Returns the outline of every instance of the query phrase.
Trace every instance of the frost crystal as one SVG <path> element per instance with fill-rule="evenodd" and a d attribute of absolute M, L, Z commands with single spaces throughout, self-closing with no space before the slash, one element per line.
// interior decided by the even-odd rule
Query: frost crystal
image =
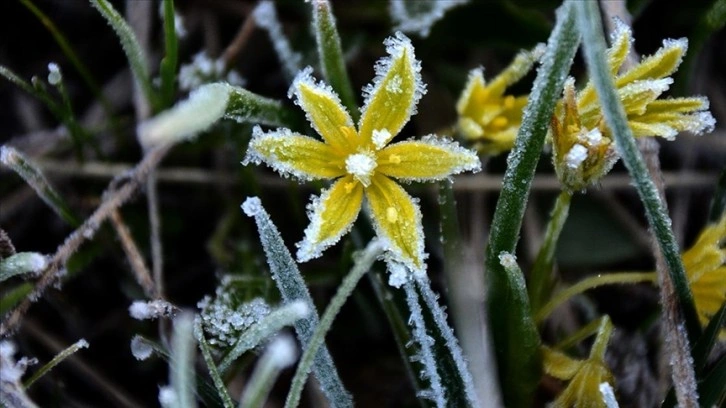
<path fill-rule="evenodd" d="M 588 149 L 584 146 L 580 144 L 575 144 L 571 149 L 565 156 L 565 161 L 568 167 L 574 169 L 578 168 L 587 157 Z"/>
<path fill-rule="evenodd" d="M 242 333 L 251 326 L 260 321 L 272 311 L 263 298 L 256 298 L 246 303 L 236 293 L 233 280 L 226 278 L 216 290 L 214 298 L 207 296 L 200 301 L 197 306 L 201 309 L 200 316 L 202 327 L 208 338 L 209 344 L 214 347 L 221 349 L 234 346 Z"/>
<path fill-rule="evenodd" d="M 160 404 L 163 408 L 173 408 L 177 406 L 177 396 L 175 390 L 170 386 L 163 386 L 159 388 L 159 392 L 158 397 Z"/>
<path fill-rule="evenodd" d="M 289 41 L 284 34 L 273 3 L 274 2 L 265 0 L 260 2 L 253 12 L 253 16 L 259 27 L 263 28 L 268 32 L 274 48 L 286 72 L 290 78 L 294 77 L 300 69 L 301 55 L 292 51 Z"/>
<path fill-rule="evenodd" d="M 49 73 L 47 79 L 49 84 L 55 86 L 59 84 L 62 80 L 62 75 L 58 66 L 57 63 L 52 62 L 48 64 Z"/>
<path fill-rule="evenodd" d="M 446 12 L 450 9 L 468 2 L 468 0 L 418 0 L 414 1 L 398 0 L 391 0 L 389 11 L 393 21 L 397 24 L 396 29 L 406 32 L 418 33 L 421 37 L 427 37 L 433 24 L 442 18 Z"/>
<path fill-rule="evenodd" d="M 151 356 L 153 349 L 150 344 L 145 341 L 141 336 L 136 335 L 131 341 L 130 346 L 132 354 L 137 360 L 141 361 L 145 360 Z"/>
<path fill-rule="evenodd" d="M 615 397 L 613 387 L 607 382 L 603 382 L 599 385 L 599 389 L 602 395 L 606 408 L 618 408 L 619 406 Z"/>
<path fill-rule="evenodd" d="M 381 129 L 379 130 L 374 130 L 372 133 L 372 140 L 375 147 L 379 150 L 381 149 L 391 140 L 392 136 L 390 132 L 386 129 Z"/>
<path fill-rule="evenodd" d="M 205 84 L 220 81 L 224 81 L 235 86 L 244 86 L 246 81 L 242 78 L 238 72 L 232 69 L 228 71 L 225 66 L 225 61 L 221 59 L 213 59 L 204 51 L 195 54 L 191 63 L 182 65 L 179 70 L 179 86 L 181 90 L 190 91 L 195 89 Z"/>
<path fill-rule="evenodd" d="M 372 176 L 374 170 L 377 166 L 376 160 L 372 154 L 360 153 L 348 156 L 345 162 L 347 172 L 352 175 L 366 187 L 370 185 L 370 179 Z"/>
<path fill-rule="evenodd" d="M 134 301 L 129 308 L 129 312 L 132 317 L 138 320 L 145 320 L 156 319 L 160 317 L 165 317 L 172 316 L 176 310 L 174 306 L 168 302 L 163 300 L 154 300 L 149 302 L 139 301 Z"/>
<path fill-rule="evenodd" d="M 262 209 L 261 200 L 257 197 L 248 197 L 242 205 L 242 209 L 247 216 L 252 217 L 256 216 Z"/>

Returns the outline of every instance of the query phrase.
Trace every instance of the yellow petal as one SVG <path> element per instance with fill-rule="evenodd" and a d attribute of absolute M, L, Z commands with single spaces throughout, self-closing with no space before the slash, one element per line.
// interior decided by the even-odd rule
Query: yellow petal
<path fill-rule="evenodd" d="M 705 110 L 709 108 L 709 102 L 707 98 L 703 97 L 683 97 L 681 98 L 676 98 L 662 99 L 651 102 L 648 106 L 648 112 L 676 112 L 685 113 Z"/>
<path fill-rule="evenodd" d="M 377 171 L 391 177 L 413 181 L 422 181 L 439 180 L 466 171 L 477 171 L 481 169 L 480 161 L 475 152 L 461 147 L 458 143 L 431 135 L 416 141 L 406 141 L 393 144 L 378 152 Z"/>
<path fill-rule="evenodd" d="M 423 231 L 421 221 L 421 214 L 417 205 L 401 186 L 384 175 L 376 174 L 371 184 L 366 190 L 367 201 L 377 234 L 383 240 L 386 247 L 397 260 L 416 273 L 424 273 L 424 252 Z"/>
<path fill-rule="evenodd" d="M 248 151 L 243 163 L 245 165 L 251 162 L 258 164 L 264 162 L 282 175 L 291 175 L 303 180 L 335 178 L 345 174 L 344 160 L 336 154 L 330 146 L 310 137 L 294 134 L 289 129 L 279 129 L 275 131 L 264 133 L 257 125 L 253 130 L 253 137 L 249 145 Z"/>
<path fill-rule="evenodd" d="M 644 59 L 634 67 L 616 79 L 616 87 L 621 87 L 636 80 L 643 79 L 655 79 L 667 77 L 677 70 L 687 49 L 688 45 L 688 40 L 684 38 L 677 40 L 668 39 L 663 41 L 663 46 L 653 55 Z"/>
<path fill-rule="evenodd" d="M 328 189 L 323 191 L 320 197 L 313 196 L 312 202 L 308 207 L 311 224 L 306 228 L 304 238 L 298 245 L 297 259 L 302 262 L 322 256 L 322 251 L 338 242 L 342 236 L 350 230 L 360 211 L 363 195 L 363 186 L 351 176 L 348 175 L 339 179 Z"/>
<path fill-rule="evenodd" d="M 389 37 L 385 42 L 390 57 L 380 60 L 376 65 L 376 77 L 371 85 L 367 86 L 364 90 L 366 97 L 359 128 L 360 137 L 364 144 L 371 143 L 374 131 L 387 131 L 387 137 L 376 140 L 375 144 L 377 148 L 381 148 L 397 135 L 415 111 L 415 105 L 426 90 L 420 77 L 420 63 L 415 59 L 414 50 L 408 38 L 399 32 L 393 37 Z"/>
<path fill-rule="evenodd" d="M 349 152 L 356 141 L 351 140 L 351 136 L 355 137 L 355 133 L 348 130 L 353 128 L 353 123 L 349 114 L 342 104 L 337 94 L 328 86 L 322 83 L 316 83 L 311 74 L 313 69 L 307 68 L 299 73 L 290 90 L 290 96 L 295 95 L 297 104 L 305 111 L 308 119 L 314 128 L 328 144 L 336 150 Z"/>
<path fill-rule="evenodd" d="M 582 366 L 584 361 L 574 359 L 559 351 L 554 350 L 543 345 L 542 349 L 543 367 L 546 374 L 561 380 L 570 380 Z"/>
<path fill-rule="evenodd" d="M 630 51 L 632 39 L 632 33 L 628 25 L 618 18 L 615 18 L 615 29 L 611 35 L 612 46 L 609 48 L 607 53 L 608 63 L 611 73 L 613 76 L 617 75 L 619 70 Z"/>
<path fill-rule="evenodd" d="M 530 51 L 523 51 L 519 52 L 512 62 L 498 75 L 491 81 L 487 88 L 493 96 L 500 97 L 503 95 L 506 88 L 517 82 L 529 72 L 537 60 L 544 54 L 545 48 L 544 44 L 540 44 Z"/>
<path fill-rule="evenodd" d="M 470 71 L 468 78 L 467 83 L 457 103 L 456 109 L 458 114 L 462 116 L 473 116 L 474 114 L 473 108 L 478 104 L 484 102 L 477 99 L 485 99 L 481 97 L 485 88 L 485 82 L 482 68 L 478 68 Z"/>

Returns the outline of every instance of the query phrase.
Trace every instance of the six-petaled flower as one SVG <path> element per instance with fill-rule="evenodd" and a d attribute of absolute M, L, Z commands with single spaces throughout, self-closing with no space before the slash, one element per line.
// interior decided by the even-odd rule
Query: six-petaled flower
<path fill-rule="evenodd" d="M 376 76 L 373 83 L 364 88 L 365 101 L 357 127 L 335 92 L 329 87 L 312 79 L 310 67 L 302 71 L 291 86 L 289 94 L 304 111 L 322 141 L 284 129 L 264 132 L 258 127 L 254 129 L 245 163 L 265 163 L 283 175 L 290 175 L 302 180 L 335 180 L 320 196 L 314 196 L 308 207 L 310 222 L 298 247 L 297 256 L 300 261 L 306 261 L 320 256 L 323 250 L 336 243 L 353 225 L 365 201 L 377 234 L 384 242 L 388 251 L 387 260 L 392 269 L 391 284 L 398 286 L 409 276 L 401 269 L 423 274 L 425 257 L 421 214 L 417 203 L 393 178 L 406 182 L 441 180 L 464 171 L 478 171 L 481 165 L 476 153 L 448 140 L 431 135 L 419 139 L 390 143 L 408 121 L 425 89 L 420 77 L 420 63 L 415 59 L 414 50 L 408 38 L 398 33 L 384 42 L 389 56 L 375 64 Z"/>

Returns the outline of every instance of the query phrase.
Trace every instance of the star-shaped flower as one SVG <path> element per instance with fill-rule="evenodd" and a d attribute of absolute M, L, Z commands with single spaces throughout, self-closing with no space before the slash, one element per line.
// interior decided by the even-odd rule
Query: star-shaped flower
<path fill-rule="evenodd" d="M 481 165 L 476 153 L 460 146 L 456 143 L 430 135 L 418 140 L 408 140 L 389 144 L 415 112 L 415 106 L 426 89 L 420 77 L 420 63 L 416 60 L 410 40 L 399 32 L 384 42 L 389 56 L 375 64 L 376 78 L 364 90 L 365 101 L 357 127 L 335 93 L 329 86 L 313 80 L 310 67 L 298 74 L 288 94 L 305 111 L 310 122 L 322 141 L 284 129 L 265 132 L 256 126 L 244 163 L 265 163 L 283 175 L 305 180 L 327 179 L 336 181 L 319 196 L 314 196 L 308 206 L 310 222 L 303 239 L 298 245 L 297 259 L 304 261 L 319 257 L 325 249 L 333 245 L 350 230 L 365 201 L 378 236 L 385 242 L 390 262 L 403 265 L 415 273 L 424 273 L 425 259 L 421 214 L 417 203 L 393 178 L 406 182 L 441 180 L 464 171 L 478 171 Z M 401 285 L 406 278 L 397 273 L 391 284 Z"/>
<path fill-rule="evenodd" d="M 607 59 L 619 98 L 627 115 L 628 124 L 635 137 L 659 136 L 670 140 L 680 132 L 687 131 L 697 135 L 712 131 L 716 122 L 708 110 L 709 102 L 705 97 L 660 98 L 669 88 L 673 81 L 670 77 L 678 68 L 689 44 L 685 38 L 676 40 L 668 39 L 663 41 L 663 45 L 654 55 L 643 58 L 639 63 L 629 69 L 620 72 L 633 42 L 631 29 L 621 21 L 616 18 L 616 29 L 611 35 L 612 45 L 608 50 Z M 566 81 L 563 100 L 558 105 L 553 116 L 551 128 L 554 167 L 561 182 L 568 190 L 580 190 L 595 182 L 607 173 L 617 159 L 610 129 L 606 125 L 600 104 L 593 83 L 589 82 L 583 90 L 575 95 L 574 80 Z"/>
<path fill-rule="evenodd" d="M 479 150 L 483 153 L 494 155 L 510 150 L 513 146 L 519 128 L 521 124 L 523 111 L 528 99 L 527 95 L 521 96 L 505 95 L 506 88 L 514 84 L 527 74 L 544 52 L 545 46 L 540 44 L 531 51 L 523 51 L 519 53 L 508 67 L 487 84 L 484 78 L 483 69 L 479 68 L 471 71 L 466 86 L 462 92 L 456 107 L 459 118 L 457 125 L 458 130 L 465 138 L 474 142 Z"/>

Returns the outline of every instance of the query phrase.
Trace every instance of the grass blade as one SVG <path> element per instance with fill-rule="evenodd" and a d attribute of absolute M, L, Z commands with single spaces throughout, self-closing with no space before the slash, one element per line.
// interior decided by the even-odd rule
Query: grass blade
<path fill-rule="evenodd" d="M 88 348 L 89 344 L 85 339 L 81 339 L 59 353 L 49 362 L 35 372 L 29 379 L 25 381 L 24 386 L 26 389 L 64 360 L 83 348 Z"/>
<path fill-rule="evenodd" d="M 508 164 L 499 198 L 493 218 L 489 245 L 487 249 L 488 309 L 505 405 L 513 407 L 530 407 L 533 393 L 539 379 L 540 365 L 536 348 L 530 346 L 538 341 L 536 329 L 520 321 L 510 320 L 507 311 L 523 305 L 512 305 L 512 295 L 516 292 L 517 298 L 526 298 L 526 288 L 517 284 L 500 263 L 499 256 L 501 252 L 514 253 L 518 239 L 528 195 L 535 169 L 539 159 L 555 104 L 561 93 L 566 75 L 570 67 L 579 42 L 579 37 L 575 24 L 575 12 L 571 1 L 566 1 L 557 13 L 557 22 L 548 42 L 548 46 L 534 83 L 513 150 L 508 157 Z M 516 361 L 510 360 L 509 356 L 517 356 Z"/>

